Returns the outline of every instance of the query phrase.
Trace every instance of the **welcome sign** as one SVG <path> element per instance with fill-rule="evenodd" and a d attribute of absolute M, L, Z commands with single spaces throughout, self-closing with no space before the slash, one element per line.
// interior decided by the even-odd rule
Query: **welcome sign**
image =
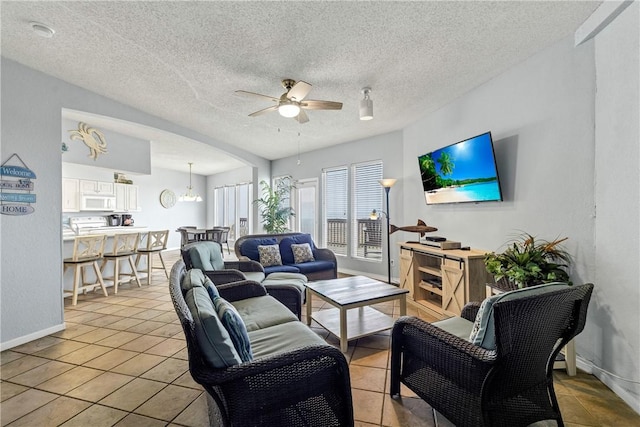
<path fill-rule="evenodd" d="M 34 191 L 34 184 L 31 180 L 36 179 L 36 174 L 31 170 L 27 166 L 18 155 L 14 153 L 11 157 L 0 166 L 0 213 L 4 215 L 27 215 L 33 213 L 36 209 L 31 205 L 36 203 L 36 195 L 31 193 Z M 14 158 L 20 162 L 20 165 L 15 165 L 7 164 Z"/>

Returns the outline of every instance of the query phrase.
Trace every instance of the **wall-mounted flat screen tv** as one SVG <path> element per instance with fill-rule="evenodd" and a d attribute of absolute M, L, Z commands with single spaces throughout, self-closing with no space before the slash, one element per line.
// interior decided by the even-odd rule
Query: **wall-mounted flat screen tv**
<path fill-rule="evenodd" d="M 502 193 L 496 163 L 491 133 L 487 132 L 480 135 L 455 143 L 418 157 L 424 193 L 427 205 L 450 203 L 502 201 Z"/>

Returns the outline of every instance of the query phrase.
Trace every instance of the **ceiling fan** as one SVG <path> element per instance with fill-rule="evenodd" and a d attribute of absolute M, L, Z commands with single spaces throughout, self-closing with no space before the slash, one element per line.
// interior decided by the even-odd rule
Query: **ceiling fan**
<path fill-rule="evenodd" d="M 309 117 L 304 110 L 341 110 L 343 104 L 340 102 L 317 100 L 304 100 L 313 86 L 303 81 L 297 81 L 290 79 L 284 79 L 281 83 L 286 90 L 279 98 L 241 90 L 236 91 L 237 94 L 254 96 L 269 99 L 277 104 L 250 114 L 250 117 L 258 116 L 273 111 L 278 111 L 283 117 L 294 118 L 301 124 L 309 121 Z"/>

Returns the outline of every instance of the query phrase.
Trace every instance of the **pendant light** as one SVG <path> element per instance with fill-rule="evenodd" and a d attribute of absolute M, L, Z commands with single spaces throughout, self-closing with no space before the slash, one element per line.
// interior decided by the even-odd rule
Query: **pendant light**
<path fill-rule="evenodd" d="M 360 120 L 369 120 L 373 119 L 373 102 L 370 97 L 371 88 L 366 87 L 361 90 L 364 97 L 360 102 L 360 106 L 359 110 Z"/>
<path fill-rule="evenodd" d="M 178 200 L 181 202 L 202 202 L 203 200 L 200 195 L 196 193 L 194 195 L 192 185 L 192 162 L 189 162 L 189 186 L 187 187 L 188 191 L 184 194 L 180 195 Z"/>

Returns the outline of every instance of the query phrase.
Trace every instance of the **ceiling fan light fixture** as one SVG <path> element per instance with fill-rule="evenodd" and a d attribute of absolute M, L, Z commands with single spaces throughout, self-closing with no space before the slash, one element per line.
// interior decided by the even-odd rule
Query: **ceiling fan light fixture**
<path fill-rule="evenodd" d="M 281 116 L 288 118 L 292 118 L 297 116 L 300 112 L 300 108 L 297 104 L 292 101 L 282 101 L 279 106 L 278 110 Z"/>
<path fill-rule="evenodd" d="M 370 97 L 371 88 L 366 87 L 361 90 L 364 97 L 360 102 L 360 106 L 359 111 L 360 120 L 369 120 L 373 119 L 373 102 Z"/>

